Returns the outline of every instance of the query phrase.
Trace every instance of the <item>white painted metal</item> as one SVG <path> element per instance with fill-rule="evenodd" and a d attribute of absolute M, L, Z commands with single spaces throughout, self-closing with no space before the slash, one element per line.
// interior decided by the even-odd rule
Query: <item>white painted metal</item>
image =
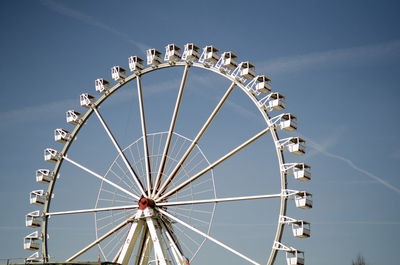
<path fill-rule="evenodd" d="M 140 73 L 144 68 L 143 61 L 144 63 L 143 59 L 137 56 L 132 56 L 128 58 L 129 66 L 131 72 Z"/>
<path fill-rule="evenodd" d="M 37 242 L 40 240 L 41 240 L 41 235 L 40 237 L 39 231 L 36 231 L 28 235 L 24 238 L 24 249 L 27 250 L 38 250 L 40 247 L 40 243 Z"/>
<path fill-rule="evenodd" d="M 138 200 L 141 199 L 137 195 L 123 188 L 111 181 L 98 174 L 93 171 L 74 161 L 66 156 L 64 156 L 63 159 L 80 168 L 94 176 L 107 183 L 125 193 L 129 195 Z"/>
<path fill-rule="evenodd" d="M 260 264 L 258 263 L 246 256 L 237 251 L 223 243 L 212 237 L 206 234 L 179 219 L 165 211 L 161 209 L 159 209 L 157 210 L 171 219 L 179 223 L 193 231 L 201 235 L 211 241 L 222 247 L 236 255 L 244 259 L 253 264 L 258 265 Z"/>
<path fill-rule="evenodd" d="M 65 215 L 72 214 L 91 213 L 107 211 L 123 210 L 136 209 L 138 208 L 138 205 L 127 205 L 123 206 L 119 206 L 109 207 L 99 208 L 87 209 L 77 210 L 65 211 L 53 212 L 49 212 L 44 215 L 48 216 Z"/>
<path fill-rule="evenodd" d="M 288 138 L 287 138 L 279 140 L 279 147 L 284 151 L 289 152 L 294 154 L 299 155 L 305 154 L 305 140 L 299 137 L 290 137 Z"/>
<path fill-rule="evenodd" d="M 171 63 L 173 63 L 180 60 L 181 58 L 180 52 L 181 48 L 175 44 L 170 44 L 165 47 L 166 53 L 165 51 L 164 61 Z"/>
<path fill-rule="evenodd" d="M 67 123 L 73 124 L 74 125 L 78 125 L 81 119 L 81 113 L 74 110 L 70 110 L 66 112 L 66 119 Z"/>
<path fill-rule="evenodd" d="M 127 265 L 131 257 L 133 249 L 135 245 L 140 233 L 144 223 L 144 221 L 139 219 L 135 222 L 132 223 L 127 235 L 127 236 L 121 250 L 120 255 L 117 261 L 117 263 L 124 265 Z M 143 212 L 139 210 L 136 215 L 136 216 L 140 216 Z"/>
<path fill-rule="evenodd" d="M 87 93 L 82 93 L 80 96 L 80 104 L 81 106 L 86 108 L 90 108 L 92 104 L 96 101 L 96 98 L 93 96 Z"/>
<path fill-rule="evenodd" d="M 40 257 L 39 252 L 37 251 L 35 252 L 27 258 L 26 257 L 26 261 L 31 262 L 40 262 L 43 260 Z"/>
<path fill-rule="evenodd" d="M 54 176 L 54 172 L 48 169 L 38 169 L 36 172 L 36 181 L 40 183 L 47 184 L 51 182 L 53 180 Z"/>
<path fill-rule="evenodd" d="M 70 140 L 71 138 L 70 132 L 64 129 L 59 128 L 54 130 L 54 137 L 55 141 L 62 143 L 64 143 Z"/>
<path fill-rule="evenodd" d="M 167 192 L 160 197 L 156 199 L 156 202 L 159 202 L 166 198 L 167 198 L 188 185 L 190 183 L 194 181 L 212 169 L 217 166 L 230 157 L 231 157 L 238 152 L 258 139 L 269 131 L 270 131 L 270 128 L 266 128 L 259 133 L 254 136 L 225 155 L 217 160 L 209 166 L 182 183 L 176 187 Z"/>
<path fill-rule="evenodd" d="M 30 204 L 39 205 L 44 205 L 46 200 L 47 195 L 48 195 L 46 191 L 42 190 L 35 190 L 30 193 Z"/>
<path fill-rule="evenodd" d="M 44 160 L 48 162 L 57 163 L 60 159 L 60 154 L 57 150 L 49 148 L 46 148 L 44 151 Z"/>
<path fill-rule="evenodd" d="M 236 85 L 233 81 L 232 83 L 223 96 L 209 117 L 203 126 L 200 130 L 195 138 L 192 142 L 190 146 L 186 151 L 179 161 L 176 166 L 172 171 L 170 175 L 161 187 L 157 193 L 155 197 L 157 199 L 160 195 L 163 191 L 164 192 L 178 172 L 181 168 L 183 164 L 189 156 L 195 147 L 198 142 L 204 134 L 207 129 L 222 107 L 232 92 Z"/>
<path fill-rule="evenodd" d="M 219 51 L 218 49 L 213 46 L 210 45 L 203 48 L 203 51 L 199 59 L 199 62 L 204 64 L 203 65 L 206 67 L 210 67 L 211 65 L 216 63 L 219 59 L 219 55 L 217 54 Z"/>
<path fill-rule="evenodd" d="M 256 96 L 259 96 L 262 92 L 262 94 L 269 93 L 271 90 L 271 79 L 268 77 L 264 75 L 259 75 L 255 77 L 246 85 L 246 90 L 247 88 L 249 92 Z"/>
<path fill-rule="evenodd" d="M 182 56 L 182 60 L 190 62 L 197 60 L 199 60 L 200 56 L 199 50 L 201 49 L 193 43 L 186 43 L 184 47 L 184 52 Z"/>
<path fill-rule="evenodd" d="M 292 226 L 292 231 L 294 236 L 297 237 L 302 238 L 306 238 L 310 237 L 310 233 L 311 229 L 310 227 L 310 223 L 302 220 L 296 220 L 296 219 L 285 216 L 280 216 L 280 223 L 286 224 Z"/>
<path fill-rule="evenodd" d="M 286 163 L 281 166 L 281 171 L 285 172 L 288 175 L 293 175 L 294 177 L 294 179 L 301 181 L 309 181 L 311 178 L 311 167 L 308 165 L 304 163 Z"/>
<path fill-rule="evenodd" d="M 110 88 L 110 82 L 102 78 L 100 78 L 95 80 L 95 90 L 100 93 L 102 93 L 104 94 L 108 92 Z"/>
<path fill-rule="evenodd" d="M 115 66 L 111 68 L 112 79 L 118 82 L 124 82 L 124 81 L 127 76 L 127 70 L 120 66 Z"/>
<path fill-rule="evenodd" d="M 133 169 L 118 143 L 108 127 L 98 110 L 94 107 L 93 109 L 108 135 L 124 162 L 128 170 L 132 176 L 143 196 L 146 196 L 143 186 L 134 170 Z"/>
<path fill-rule="evenodd" d="M 155 49 L 149 49 L 146 51 L 147 57 L 147 64 L 153 67 L 157 67 L 158 65 L 162 63 L 162 57 L 161 59 L 162 54 L 161 52 Z"/>
<path fill-rule="evenodd" d="M 26 215 L 26 227 L 31 227 L 35 228 L 36 227 L 40 227 L 41 225 L 41 220 L 40 211 L 38 210 L 36 211 L 31 212 Z"/>
<path fill-rule="evenodd" d="M 189 69 L 189 65 L 186 65 L 183 73 L 181 81 L 180 86 L 175 105 L 169 129 L 168 134 L 164 148 L 163 153 L 157 175 L 154 187 L 156 188 L 153 190 L 152 197 L 155 197 L 156 192 L 160 185 L 161 181 L 161 177 L 164 171 L 164 169 L 169 150 L 175 126 L 179 111 L 180 106 L 182 99 L 183 94 L 186 83 L 187 78 Z"/>

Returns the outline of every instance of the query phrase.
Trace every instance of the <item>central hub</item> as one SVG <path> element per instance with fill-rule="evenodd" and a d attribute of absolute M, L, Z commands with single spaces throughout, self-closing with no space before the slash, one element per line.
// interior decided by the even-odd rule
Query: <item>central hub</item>
<path fill-rule="evenodd" d="M 139 201 L 138 203 L 140 211 L 141 210 L 143 210 L 147 208 L 147 207 L 154 208 L 155 204 L 154 200 L 144 197 L 142 197 Z"/>

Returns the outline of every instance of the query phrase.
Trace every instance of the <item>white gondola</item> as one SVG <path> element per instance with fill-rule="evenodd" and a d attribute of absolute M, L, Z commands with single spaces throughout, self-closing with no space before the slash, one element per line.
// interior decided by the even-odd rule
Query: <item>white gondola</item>
<path fill-rule="evenodd" d="M 38 231 L 36 231 L 28 235 L 24 238 L 24 249 L 27 250 L 38 250 L 40 246 L 39 242 L 37 241 L 41 240 L 41 238 Z"/>
<path fill-rule="evenodd" d="M 295 199 L 295 203 L 297 208 L 306 209 L 312 208 L 312 194 L 304 191 L 305 192 L 300 192 L 296 194 Z"/>
<path fill-rule="evenodd" d="M 55 141 L 59 142 L 64 143 L 70 140 L 71 137 L 70 132 L 64 129 L 59 128 L 54 130 L 54 137 Z"/>
<path fill-rule="evenodd" d="M 292 131 L 296 130 L 297 128 L 297 117 L 292 114 L 288 113 L 286 114 L 281 115 L 281 119 L 280 124 L 279 126 L 281 130 Z"/>
<path fill-rule="evenodd" d="M 256 82 L 257 80 L 256 87 L 256 91 L 260 93 L 269 93 L 271 90 L 271 79 L 268 77 L 264 75 L 259 75 L 255 77 Z"/>
<path fill-rule="evenodd" d="M 60 159 L 60 155 L 58 151 L 50 148 L 46 148 L 44 151 L 44 160 L 48 162 L 56 163 Z"/>
<path fill-rule="evenodd" d="M 222 61 L 222 65 L 228 69 L 230 70 L 235 69 L 238 65 L 237 60 L 236 62 L 237 54 L 236 56 L 233 52 L 229 51 L 230 52 L 225 52 L 221 55 Z"/>
<path fill-rule="evenodd" d="M 174 44 L 170 44 L 165 47 L 166 53 L 165 51 L 164 61 L 171 63 L 178 61 L 181 59 L 181 55 L 179 51 L 182 49 L 178 46 Z"/>
<path fill-rule="evenodd" d="M 91 106 L 95 101 L 95 97 L 87 93 L 82 93 L 80 96 L 80 104 L 81 106 L 86 108 L 90 108 Z"/>
<path fill-rule="evenodd" d="M 299 250 L 294 250 L 292 251 L 288 251 L 286 252 L 286 256 L 287 264 L 290 265 L 304 265 L 304 252 Z"/>
<path fill-rule="evenodd" d="M 106 93 L 110 88 L 110 83 L 109 81 L 102 78 L 100 78 L 95 80 L 95 90 L 98 92 L 102 93 Z"/>
<path fill-rule="evenodd" d="M 139 72 L 143 70 L 144 68 L 144 63 L 143 59 L 137 56 L 132 56 L 128 58 L 129 64 L 129 68 L 131 72 Z"/>
<path fill-rule="evenodd" d="M 38 251 L 34 253 L 27 258 L 26 257 L 26 261 L 31 262 L 38 262 L 43 261 L 40 258 L 39 252 Z"/>
<path fill-rule="evenodd" d="M 245 78 L 245 79 L 249 80 L 253 79 L 256 75 L 255 70 L 255 66 L 249 62 L 242 62 L 241 64 L 241 68 L 240 73 L 241 77 Z"/>
<path fill-rule="evenodd" d="M 45 203 L 46 199 L 47 192 L 43 190 L 35 190 L 30 193 L 30 204 L 39 205 L 43 205 Z"/>
<path fill-rule="evenodd" d="M 309 238 L 311 229 L 310 228 L 310 223 L 302 220 L 297 221 L 293 222 L 292 226 L 292 230 L 293 234 L 295 237 L 304 238 Z"/>
<path fill-rule="evenodd" d="M 270 94 L 270 99 L 268 102 L 268 107 L 271 109 L 278 110 L 282 110 L 284 109 L 286 104 L 285 103 L 285 96 L 277 92 Z"/>
<path fill-rule="evenodd" d="M 302 163 L 298 163 L 294 166 L 293 171 L 294 177 L 296 180 L 303 181 L 309 181 L 311 178 L 311 168 L 309 165 Z"/>
<path fill-rule="evenodd" d="M 54 172 L 48 169 L 38 169 L 36 172 L 36 180 L 37 182 L 46 184 L 51 182 L 52 179 L 53 181 L 54 176 Z"/>
<path fill-rule="evenodd" d="M 186 43 L 184 47 L 184 51 L 182 56 L 182 60 L 188 61 L 192 61 L 199 60 L 200 56 L 199 50 L 201 49 L 193 43 Z"/>
<path fill-rule="evenodd" d="M 279 145 L 282 150 L 288 152 L 299 155 L 305 154 L 305 140 L 299 137 L 291 137 L 287 138 L 279 140 Z"/>
<path fill-rule="evenodd" d="M 26 215 L 26 227 L 40 227 L 41 225 L 41 220 L 40 211 L 39 210 L 31 212 Z"/>
<path fill-rule="evenodd" d="M 162 63 L 162 57 L 161 59 L 162 54 L 161 52 L 155 49 L 149 49 L 146 51 L 147 57 L 147 64 L 153 67 L 155 67 L 160 64 Z"/>
<path fill-rule="evenodd" d="M 79 124 L 81 117 L 81 113 L 74 110 L 68 110 L 66 113 L 66 119 L 67 123 L 75 125 Z"/>
<path fill-rule="evenodd" d="M 120 66 L 115 66 L 111 68 L 112 78 L 114 80 L 118 82 L 123 82 L 124 80 L 127 76 L 127 70 Z"/>
<path fill-rule="evenodd" d="M 199 61 L 202 63 L 209 63 L 213 64 L 217 62 L 219 59 L 219 55 L 216 53 L 220 51 L 219 50 L 213 46 L 209 45 L 211 46 L 205 46 L 207 47 L 203 48 L 203 52 L 201 56 Z"/>

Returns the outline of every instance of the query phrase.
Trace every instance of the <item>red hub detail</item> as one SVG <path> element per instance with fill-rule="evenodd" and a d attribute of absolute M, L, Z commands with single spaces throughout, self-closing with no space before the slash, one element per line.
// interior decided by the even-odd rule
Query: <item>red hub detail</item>
<path fill-rule="evenodd" d="M 149 207 L 153 208 L 155 204 L 153 200 L 152 200 L 144 197 L 140 199 L 138 205 L 139 205 L 139 209 L 142 210 L 147 209 L 145 208 Z"/>

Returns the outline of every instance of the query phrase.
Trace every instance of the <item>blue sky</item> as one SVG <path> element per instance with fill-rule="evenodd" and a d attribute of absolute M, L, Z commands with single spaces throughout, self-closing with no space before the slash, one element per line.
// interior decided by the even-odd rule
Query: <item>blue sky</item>
<path fill-rule="evenodd" d="M 29 256 L 22 246 L 23 237 L 32 231 L 24 227 L 25 214 L 36 209 L 29 204 L 29 191 L 44 187 L 34 182 L 35 169 L 49 167 L 43 160 L 43 149 L 50 146 L 62 148 L 53 142 L 53 128 L 66 127 L 64 114 L 67 109 L 78 108 L 79 94 L 83 92 L 95 93 L 93 84 L 95 79 L 101 77 L 111 80 L 109 69 L 115 65 L 127 66 L 127 58 L 133 54 L 145 58 L 145 49 L 154 48 L 163 51 L 166 44 L 175 43 L 182 47 L 190 41 L 200 46 L 213 45 L 223 51 L 233 50 L 241 60 L 248 60 L 255 64 L 257 73 L 270 75 L 274 89 L 287 96 L 287 111 L 295 114 L 299 121 L 299 130 L 295 133 L 307 140 L 307 154 L 300 159 L 312 166 L 312 181 L 298 186 L 313 193 L 314 209 L 297 214 L 312 223 L 312 238 L 293 241 L 294 245 L 306 252 L 306 264 L 350 264 L 357 254 L 362 253 L 369 264 L 398 264 L 397 251 L 400 221 L 400 184 L 398 164 L 400 160 L 399 123 L 398 101 L 400 97 L 398 78 L 400 71 L 400 57 L 399 4 L 395 1 L 222 1 L 171 1 L 167 3 L 152 1 L 44 1 L 1 1 L 0 6 L 0 24 L 2 35 L 0 44 L 1 58 L 0 72 L 2 83 L 0 102 L 1 186 L 0 258 Z M 205 116 L 200 111 L 205 105 L 214 106 L 223 90 L 201 90 L 201 86 L 222 85 L 222 80 L 207 79 L 204 72 L 194 72 L 187 94 L 188 101 L 182 103 L 186 108 L 178 127 L 186 137 L 193 138 L 196 126 L 196 114 L 201 121 Z M 130 107 L 129 102 L 136 99 L 133 92 L 117 95 L 105 108 L 114 109 L 118 112 L 105 113 L 126 146 L 139 137 L 129 138 L 130 132 L 139 121 L 139 117 L 131 114 L 138 110 L 137 104 Z M 240 97 L 235 94 L 220 121 L 223 126 L 241 134 L 235 123 L 239 120 L 256 132 L 261 128 L 257 113 L 240 104 Z M 153 80 L 143 80 L 149 87 L 145 95 L 145 104 L 155 103 L 161 108 L 167 99 L 174 101 L 181 74 L 178 68 L 171 80 L 158 83 Z M 271 228 L 264 220 L 248 218 L 251 214 L 245 206 L 239 213 L 245 216 L 242 227 L 267 233 Z M 168 129 L 170 115 L 148 110 L 148 118 L 156 121 L 148 126 L 151 133 Z M 273 243 L 267 236 L 268 240 L 230 241 L 235 246 L 245 242 L 245 251 L 269 251 Z M 95 146 L 107 136 L 89 123 L 88 132 L 81 137 Z M 217 209 L 214 230 L 216 236 L 226 237 L 229 223 Z M 246 164 L 262 161 L 263 151 L 255 148 L 253 153 L 239 161 Z M 215 144 L 213 139 L 205 138 L 203 145 L 209 159 L 218 157 L 207 144 Z M 221 253 L 210 243 L 204 247 L 218 260 Z M 229 142 L 234 142 L 229 133 L 224 134 L 216 127 L 213 132 Z M 239 190 L 241 181 L 223 184 L 229 190 Z M 84 182 L 90 192 L 97 193 L 98 188 Z M 66 194 L 74 192 L 74 187 L 66 182 Z M 92 157 L 86 162 L 95 164 L 96 158 Z M 198 98 L 189 108 L 189 99 Z M 232 212 L 222 210 L 227 219 Z M 75 152 L 79 154 L 80 135 Z M 244 264 L 240 261 L 228 260 L 233 264 Z M 160 73 L 155 80 L 163 80 L 164 76 Z M 225 188 L 219 190 L 217 181 L 217 194 L 223 193 Z M 276 183 L 271 179 L 267 190 Z M 280 252 L 278 262 L 284 262 Z M 257 208 L 257 212 L 264 212 L 263 208 Z"/>

